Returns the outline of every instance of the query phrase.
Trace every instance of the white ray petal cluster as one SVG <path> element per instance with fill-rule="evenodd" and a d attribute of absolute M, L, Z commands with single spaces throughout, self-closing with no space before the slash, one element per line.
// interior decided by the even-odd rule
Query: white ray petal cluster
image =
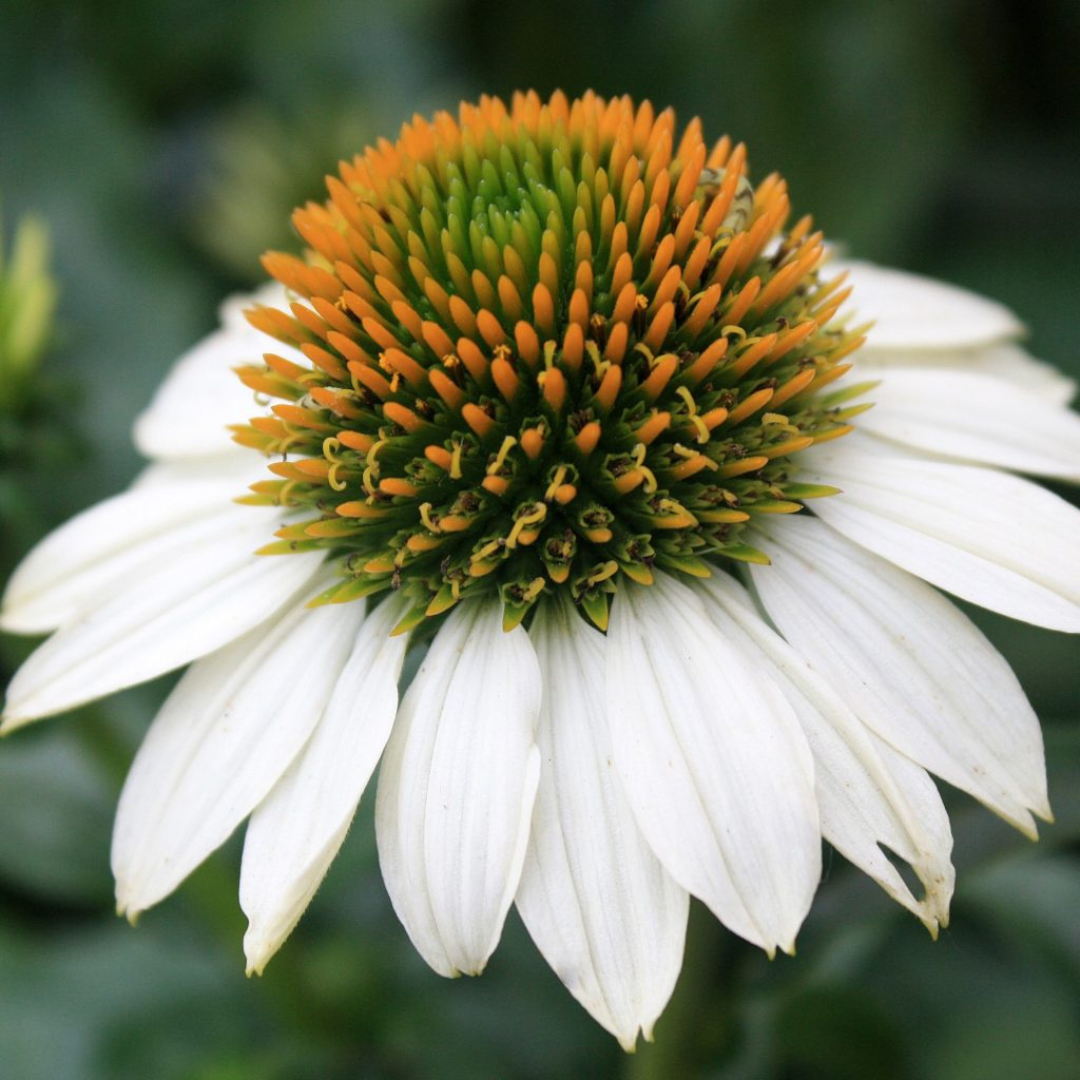
<path fill-rule="evenodd" d="M 243 458 L 240 469 L 227 469 L 212 478 L 181 476 L 166 484 L 140 484 L 79 514 L 44 539 L 20 565 L 8 583 L 0 625 L 9 632 L 32 634 L 49 632 L 96 607 L 134 576 L 142 577 L 167 567 L 174 557 L 194 549 L 213 560 L 221 517 L 230 511 L 229 500 L 258 474 Z"/>
<path fill-rule="evenodd" d="M 675 880 L 704 901 L 727 927 L 772 954 L 777 947 L 790 952 L 820 877 L 820 832 L 810 751 L 793 711 L 764 667 L 718 632 L 695 593 L 666 575 L 651 587 L 627 588 L 614 606 L 607 650 L 607 695 L 615 763 L 642 832 Z"/>
<path fill-rule="evenodd" d="M 923 459 L 897 453 L 879 454 L 869 450 L 867 437 L 850 439 L 846 445 L 821 447 L 806 475 L 818 483 L 825 478 L 842 489 L 843 498 L 819 500 L 814 512 L 831 528 L 913 574 L 972 603 L 1036 625 L 1067 632 L 1080 632 L 1080 511 L 1060 497 L 1021 478 L 995 470 Z"/>
<path fill-rule="evenodd" d="M 380 860 L 391 899 L 414 944 L 431 966 L 444 975 L 480 974 L 496 946 L 521 874 L 540 772 L 540 754 L 534 741 L 541 700 L 541 674 L 524 628 L 503 632 L 501 606 L 494 601 L 463 606 L 454 611 L 438 634 L 402 704 L 383 760 L 376 806 L 376 823 Z"/>
<path fill-rule="evenodd" d="M 838 536 L 815 520 L 793 519 L 775 522 L 767 531 L 774 555 L 771 567 L 753 568 L 753 582 L 770 617 L 791 644 L 834 686 L 843 687 L 847 700 L 872 730 L 907 756 L 980 800 L 1024 831 L 1035 832 L 1030 811 L 1048 817 L 1041 739 L 1037 720 L 1007 664 L 965 614 L 922 581 Z"/>
<path fill-rule="evenodd" d="M 581 1004 L 628 1049 L 633 1049 L 639 1029 L 647 1040 L 674 987 L 682 962 L 689 898 L 660 863 L 637 826 L 629 801 L 616 772 L 604 694 L 604 636 L 581 620 L 566 601 L 541 610 L 531 630 L 544 688 L 537 735 L 542 768 L 529 846 L 516 901 L 527 928 L 546 960 Z"/>
<path fill-rule="evenodd" d="M 273 619 L 190 667 L 149 729 L 127 777 L 118 810 L 112 854 L 119 911 L 133 917 L 161 899 L 217 848 L 266 796 L 308 740 L 345 665 L 364 614 L 362 605 L 309 608 L 306 602 L 326 585 L 321 580 L 315 589 L 304 590 Z"/>
<path fill-rule="evenodd" d="M 847 273 L 857 292 L 857 316 L 859 321 L 872 320 L 875 324 L 870 345 L 872 349 L 911 352 L 953 350 L 991 345 L 1022 336 L 1026 328 L 1007 307 L 958 287 L 897 270 L 859 261 L 836 260 L 829 265 L 831 270 Z"/>
<path fill-rule="evenodd" d="M 259 973 L 293 929 L 320 884 L 343 841 L 361 797 L 387 743 L 398 706 L 397 684 L 406 650 L 406 638 L 390 634 L 404 613 L 401 603 L 385 602 L 355 630 L 349 658 L 331 685 L 332 693 L 307 744 L 253 813 L 246 832 L 240 883 L 240 903 L 250 923 L 244 940 L 249 972 Z M 356 605 L 360 618 L 364 613 L 363 602 Z"/>
<path fill-rule="evenodd" d="M 952 837 L 947 814 L 938 791 L 924 769 L 877 737 L 825 678 L 761 618 L 746 590 L 727 575 L 716 575 L 704 583 L 711 615 L 726 636 L 739 641 L 747 650 L 758 652 L 797 714 L 814 757 L 816 789 L 823 837 L 880 884 L 896 900 L 921 918 L 933 935 L 946 924 L 955 876 L 950 860 Z M 910 863 L 925 890 L 923 899 L 916 898 L 882 850 L 882 845 Z"/>
<path fill-rule="evenodd" d="M 112 853 L 119 909 L 132 917 L 161 900 L 247 820 L 240 883 L 248 972 L 260 973 L 297 924 L 330 868 L 377 768 L 376 825 L 380 865 L 395 910 L 418 951 L 442 975 L 479 974 L 496 948 L 512 902 L 540 951 L 571 993 L 627 1050 L 651 1034 L 681 970 L 690 896 L 700 899 L 730 930 L 768 951 L 791 951 L 819 881 L 823 837 L 934 933 L 947 924 L 954 880 L 950 823 L 932 775 L 962 789 L 1030 836 L 1050 813 L 1039 724 L 1007 662 L 941 590 L 1041 627 L 1080 632 L 1080 511 L 1010 471 L 1080 480 L 1080 421 L 1067 407 L 1075 386 L 1015 343 L 1023 328 L 1001 305 L 914 275 L 849 263 L 860 318 L 876 319 L 856 377 L 881 380 L 856 434 L 808 451 L 800 478 L 841 489 L 798 516 L 757 519 L 755 544 L 772 558 L 737 578 L 729 565 L 698 581 L 656 571 L 653 585 L 620 585 L 606 635 L 591 627 L 565 598 L 539 604 L 532 622 L 505 632 L 496 600 L 462 603 L 440 624 L 418 673 L 399 701 L 398 681 L 410 639 L 396 632 L 408 606 L 397 596 L 316 607 L 309 602 L 336 579 L 321 554 L 253 555 L 283 523 L 283 511 L 232 504 L 263 467 L 229 440 L 227 427 L 259 408 L 229 369 L 260 356 L 266 342 L 241 319 L 242 300 L 225 305 L 222 328 L 182 358 L 136 426 L 136 441 L 152 462 L 129 491 L 86 511 L 42 541 L 8 582 L 0 628 L 17 633 L 51 633 L 10 683 L 3 731 L 191 663 L 148 731 L 121 795 Z M 285 307 L 277 287 L 252 299 Z"/>
<path fill-rule="evenodd" d="M 145 548 L 121 568 L 125 578 L 96 605 L 66 622 L 32 654 L 9 684 L 3 722 L 5 730 L 70 708 L 169 672 L 232 642 L 270 617 L 286 598 L 314 574 L 323 560 L 320 553 L 306 553 L 290 559 L 267 559 L 251 554 L 281 517 L 276 511 L 226 505 L 208 520 L 190 528 L 200 541 L 166 552 L 154 551 L 147 564 Z"/>
<path fill-rule="evenodd" d="M 892 365 L 881 385 L 874 392 L 874 406 L 860 422 L 860 428 L 893 442 L 941 456 L 1076 482 L 1080 481 L 1080 416 L 1061 405 L 1052 407 L 1039 390 L 1017 385 L 990 374 L 951 367 L 940 370 Z"/>

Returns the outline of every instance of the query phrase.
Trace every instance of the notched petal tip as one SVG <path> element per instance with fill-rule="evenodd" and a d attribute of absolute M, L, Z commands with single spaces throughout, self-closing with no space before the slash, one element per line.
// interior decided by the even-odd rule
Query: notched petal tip
<path fill-rule="evenodd" d="M 118 917 L 126 919 L 133 928 L 137 926 L 143 912 L 143 909 L 133 907 L 129 901 L 123 897 L 118 887 L 117 893 L 116 912 Z"/>
<path fill-rule="evenodd" d="M 246 960 L 245 973 L 246 978 L 262 977 L 269 962 L 277 953 L 286 938 L 274 942 L 264 931 L 254 929 L 249 921 L 249 926 L 243 940 L 243 948 Z"/>

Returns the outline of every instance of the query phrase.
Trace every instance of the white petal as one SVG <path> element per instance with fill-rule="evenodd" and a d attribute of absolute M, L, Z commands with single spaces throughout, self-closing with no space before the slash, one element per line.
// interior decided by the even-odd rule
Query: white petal
<path fill-rule="evenodd" d="M 862 262 L 838 261 L 829 264 L 830 271 L 847 271 L 854 291 L 849 305 L 855 309 L 857 321 L 876 320 L 868 340 L 871 347 L 910 350 L 966 348 L 994 343 L 1021 335 L 1025 328 L 1007 308 L 996 302 L 955 286 L 917 275 Z"/>
<path fill-rule="evenodd" d="M 924 579 L 975 604 L 1033 624 L 1064 631 L 1080 632 L 1080 510 L 1031 482 L 990 469 L 928 461 L 905 455 L 872 453 L 871 439 L 854 435 L 808 455 L 807 478 L 841 487 L 843 494 L 815 501 L 814 512 L 842 534 Z"/>
<path fill-rule="evenodd" d="M 313 592 L 310 587 L 294 598 L 282 615 L 192 666 L 170 695 L 138 751 L 121 795 L 113 841 L 112 860 L 119 910 L 132 917 L 166 896 L 219 845 L 267 794 L 304 745 L 327 702 L 352 647 L 363 613 L 362 605 L 328 605 L 313 609 L 306 606 Z M 327 587 L 327 575 L 320 575 L 321 587 Z"/>
<path fill-rule="evenodd" d="M 236 453 L 236 446 L 219 454 L 202 457 L 154 461 L 145 466 L 132 482 L 129 490 L 136 490 L 156 485 L 195 480 L 216 480 L 223 481 L 230 475 L 236 477 L 231 497 L 241 494 L 253 481 L 267 478 L 267 459 L 256 451 L 248 449 L 242 454 Z"/>
<path fill-rule="evenodd" d="M 235 518 L 237 511 L 231 500 L 243 492 L 251 477 L 250 467 L 213 478 L 194 478 L 187 474 L 174 475 L 168 483 L 146 483 L 89 508 L 49 534 L 24 558 L 6 586 L 0 625 L 5 631 L 30 634 L 48 632 L 93 608 L 134 577 L 141 577 L 155 566 L 167 567 L 185 547 L 212 542 L 218 519 L 223 513 Z"/>
<path fill-rule="evenodd" d="M 407 644 L 406 635 L 391 637 L 390 632 L 405 614 L 405 605 L 392 597 L 367 616 L 358 631 L 348 660 L 333 686 L 333 693 L 307 744 L 267 797 L 254 810 L 246 832 L 240 883 L 240 903 L 250 923 L 243 942 L 250 972 L 260 973 L 294 928 L 320 884 L 343 841 L 358 804 L 390 734 L 398 703 L 397 684 Z M 356 610 L 363 611 L 363 602 L 356 602 Z"/>
<path fill-rule="evenodd" d="M 908 757 L 972 795 L 1025 832 L 1035 834 L 1030 811 L 1049 818 L 1042 741 L 1038 722 L 1009 665 L 964 614 L 929 586 L 843 538 L 819 522 L 802 518 L 769 523 L 766 534 L 772 566 L 752 568 L 753 580 L 768 613 L 784 635 L 834 687 L 841 688 L 846 701 L 868 726 Z"/>
<path fill-rule="evenodd" d="M 478 974 L 495 948 L 520 878 L 539 773 L 539 754 L 534 741 L 541 694 L 540 673 L 525 629 L 503 633 L 499 602 L 464 602 L 440 629 L 403 702 L 383 759 L 377 795 L 376 824 L 381 867 L 394 908 L 423 958 L 441 975 Z"/>
<path fill-rule="evenodd" d="M 703 900 L 730 929 L 771 952 L 778 946 L 790 952 L 797 931 L 808 910 L 820 876 L 820 834 L 811 755 L 795 715 L 763 667 L 719 634 L 696 595 L 666 574 L 650 587 L 624 586 L 613 604 L 607 651 L 607 703 L 616 764 L 639 825 L 661 862 L 683 887 Z"/>
<path fill-rule="evenodd" d="M 749 649 L 758 650 L 774 667 L 774 677 L 796 711 L 813 752 L 823 835 L 833 846 L 875 880 L 897 901 L 919 917 L 935 937 L 939 927 L 947 924 L 955 873 L 950 860 L 952 837 L 948 816 L 938 791 L 925 771 L 868 730 L 842 699 L 840 694 L 762 619 L 745 590 L 729 574 L 717 573 L 700 585 L 711 602 L 710 613 L 723 633 Z M 881 847 L 886 846 L 910 864 L 924 887 L 924 898 L 916 899 Z"/>
<path fill-rule="evenodd" d="M 1064 408 L 1053 407 L 1039 394 L 1000 378 L 953 369 L 940 369 L 889 367 L 880 385 L 871 392 L 876 405 L 859 419 L 860 428 L 891 440 L 942 455 L 1019 471 L 1080 481 L 1080 416 Z"/>
<path fill-rule="evenodd" d="M 268 617 L 317 571 L 323 556 L 317 552 L 278 556 L 256 556 L 251 553 L 265 542 L 282 519 L 278 509 L 233 506 L 207 520 L 213 525 L 210 535 L 172 552 L 169 560 L 139 567 L 141 572 L 117 585 L 110 598 L 55 633 L 31 655 L 8 685 L 3 730 L 71 708 L 173 670 L 236 639 Z"/>
<path fill-rule="evenodd" d="M 604 707 L 604 637 L 581 620 L 567 603 L 548 602 L 541 608 L 530 631 L 540 666 L 544 689 L 537 738 L 543 760 L 529 846 L 516 901 L 525 924 L 541 952 L 572 994 L 628 1050 L 633 1050 L 640 1029 L 649 1040 L 653 1025 L 668 1001 L 681 967 L 688 911 L 688 895 L 667 874 L 641 835 L 612 764 L 610 739 Z"/>
<path fill-rule="evenodd" d="M 1019 345 L 1004 343 L 966 349 L 926 350 L 894 349 L 878 349 L 868 342 L 857 353 L 856 371 L 859 378 L 875 375 L 895 366 L 906 368 L 915 367 L 944 370 L 954 368 L 977 374 L 1000 378 L 1057 405 L 1068 405 L 1077 392 L 1076 383 L 1050 364 L 1033 358 Z"/>
<path fill-rule="evenodd" d="M 233 369 L 242 364 L 259 363 L 268 351 L 307 365 L 302 354 L 255 329 L 243 318 L 242 311 L 256 303 L 286 308 L 284 289 L 275 285 L 254 295 L 230 298 L 222 307 L 223 327 L 204 338 L 177 361 L 145 411 L 135 420 L 134 439 L 138 450 L 150 458 L 183 459 L 243 450 L 232 442 L 227 425 L 241 423 L 267 410 L 257 404 L 253 392 L 240 381 Z"/>

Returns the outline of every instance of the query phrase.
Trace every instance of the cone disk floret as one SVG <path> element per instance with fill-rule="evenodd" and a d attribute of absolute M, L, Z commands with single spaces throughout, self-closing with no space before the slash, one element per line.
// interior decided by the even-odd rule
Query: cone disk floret
<path fill-rule="evenodd" d="M 305 353 L 310 368 L 268 352 L 264 364 L 238 369 L 245 384 L 280 402 L 235 432 L 235 439 L 277 459 L 246 501 L 287 506 L 296 511 L 266 554 L 326 548 L 340 558 L 343 578 L 324 598 L 335 603 L 389 589 L 407 589 L 413 602 L 405 629 L 472 596 L 500 594 L 508 627 L 517 624 L 542 595 L 566 589 L 594 624 L 606 628 L 609 600 L 624 577 L 648 584 L 655 568 L 704 577 L 730 560 L 769 561 L 742 536 L 757 515 L 798 511 L 805 500 L 834 490 L 795 481 L 798 451 L 849 431 L 851 391 L 824 394 L 862 338 L 833 320 L 846 295 L 841 278 L 822 278 L 823 242 L 806 217 L 788 229 L 789 201 L 784 180 L 773 174 L 752 188 L 743 147 L 725 138 L 709 149 L 695 119 L 679 134 L 672 111 L 589 95 L 572 102 L 558 92 L 545 104 L 534 94 L 516 95 L 509 108 L 494 97 L 405 125 L 397 142 L 380 141 L 328 178 L 329 201 L 299 208 L 293 222 L 308 248 L 303 259 L 275 252 L 263 259 L 269 273 L 298 296 L 289 314 L 260 306 L 248 313 L 252 324 Z"/>

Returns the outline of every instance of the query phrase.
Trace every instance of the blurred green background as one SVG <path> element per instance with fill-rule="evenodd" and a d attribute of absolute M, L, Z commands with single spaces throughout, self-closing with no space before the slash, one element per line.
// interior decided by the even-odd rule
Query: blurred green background
<path fill-rule="evenodd" d="M 509 6 L 492 0 L 223 2 L 215 0 L 0 1 L 0 205 L 9 236 L 28 212 L 49 224 L 60 295 L 54 340 L 39 372 L 0 398 L 0 568 L 5 573 L 43 530 L 126 483 L 138 467 L 129 425 L 174 357 L 213 326 L 219 298 L 259 280 L 258 252 L 289 243 L 288 209 L 321 191 L 321 177 L 336 161 L 411 116 L 517 86 L 644 96 L 748 142 L 756 176 L 778 168 L 789 179 L 795 204 L 861 256 L 952 279 L 1009 303 L 1031 326 L 1033 352 L 1080 376 L 1074 324 L 1080 287 L 1076 221 L 1080 220 L 1080 4 L 1005 0 L 880 3 L 597 0 Z M 515 916 L 485 977 L 448 984 L 426 970 L 393 917 L 377 868 L 368 806 L 299 930 L 260 981 L 244 980 L 235 842 L 133 930 L 113 916 L 107 854 L 111 819 L 124 769 L 167 685 L 149 686 L 11 737 L 0 749 L 0 1074 L 7 1080 L 464 1080 L 599 1077 L 732 1080 L 1069 1080 L 1080 1076 L 1080 680 L 1075 640 L 979 615 L 979 621 L 1016 668 L 1045 724 L 1056 823 L 1036 847 L 952 791 L 959 877 L 952 928 L 937 942 L 834 854 L 795 960 L 769 961 L 695 911 L 684 978 L 651 1046 L 628 1058 L 574 1003 L 536 954 Z M 29 645 L 6 637 L 0 652 L 8 675 Z"/>

